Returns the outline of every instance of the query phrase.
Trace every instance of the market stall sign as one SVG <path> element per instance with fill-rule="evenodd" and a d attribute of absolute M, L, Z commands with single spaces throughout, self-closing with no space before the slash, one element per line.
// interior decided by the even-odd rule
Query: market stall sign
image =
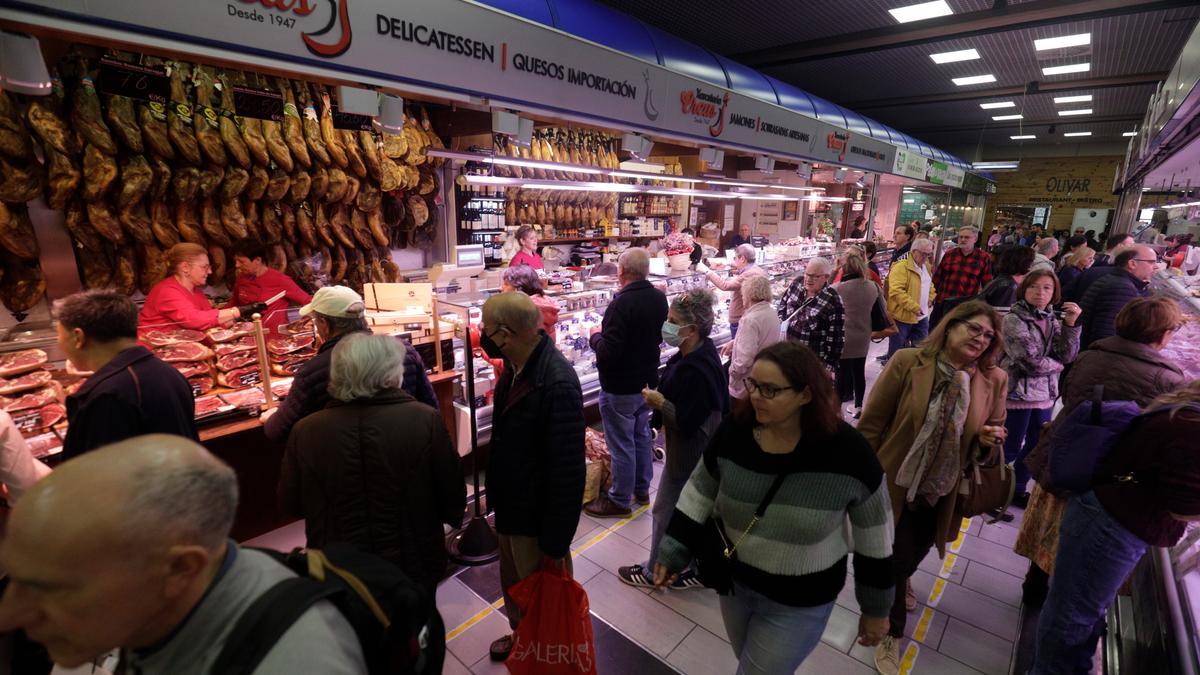
<path fill-rule="evenodd" d="M 358 82 L 370 77 L 403 90 L 406 83 L 425 85 L 488 99 L 491 104 L 519 108 L 523 105 L 590 118 L 619 127 L 676 134 L 784 157 L 821 160 L 873 171 L 892 171 L 896 150 L 891 144 L 837 127 L 766 101 L 737 93 L 541 25 L 472 2 L 368 0 L 231 0 L 215 3 L 186 0 L 26 0 L 20 10 L 0 10 L 5 17 L 37 23 L 37 7 L 56 17 L 69 16 L 78 21 L 74 30 L 82 35 L 94 32 L 96 25 L 115 26 L 131 33 L 171 39 L 181 43 L 271 56 L 289 64 L 342 71 Z"/>
<path fill-rule="evenodd" d="M 164 68 L 120 61 L 109 56 L 103 56 L 99 62 L 100 70 L 99 89 L 102 93 L 163 104 L 168 100 L 170 82 Z"/>
<path fill-rule="evenodd" d="M 233 91 L 237 115 L 243 117 L 266 120 L 281 121 L 284 113 L 284 100 L 282 95 L 278 92 L 256 89 L 248 87 L 234 85 Z"/>
<path fill-rule="evenodd" d="M 921 180 L 926 180 L 928 168 L 928 160 L 924 156 L 906 149 L 897 148 L 895 152 L 895 156 L 892 173 Z"/>
<path fill-rule="evenodd" d="M 948 163 L 935 160 L 928 160 L 927 164 L 926 181 L 935 184 L 956 187 L 962 187 L 965 176 L 965 172 L 958 168 L 950 165 Z"/>

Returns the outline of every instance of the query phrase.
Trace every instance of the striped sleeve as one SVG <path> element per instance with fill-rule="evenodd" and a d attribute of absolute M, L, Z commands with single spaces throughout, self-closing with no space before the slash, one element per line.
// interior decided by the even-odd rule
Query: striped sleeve
<path fill-rule="evenodd" d="M 894 523 L 891 511 L 891 503 L 886 481 L 881 474 L 873 491 L 868 494 L 864 491 L 864 498 L 852 504 L 848 510 L 853 537 L 854 553 L 853 557 L 856 598 L 864 615 L 876 617 L 888 616 L 894 597 L 892 561 L 894 534 Z"/>
<path fill-rule="evenodd" d="M 699 550 L 704 536 L 704 526 L 712 512 L 719 487 L 719 479 L 715 470 L 715 461 L 706 456 L 697 466 L 681 493 L 657 554 L 657 561 L 673 572 L 683 571 L 693 560 L 695 551 Z"/>

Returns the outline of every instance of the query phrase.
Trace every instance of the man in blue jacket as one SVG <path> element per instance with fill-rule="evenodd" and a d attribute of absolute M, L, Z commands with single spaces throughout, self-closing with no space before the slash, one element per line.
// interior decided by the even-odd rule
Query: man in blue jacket
<path fill-rule="evenodd" d="M 652 441 L 650 431 L 650 410 L 641 394 L 643 388 L 656 388 L 661 360 L 662 327 L 668 315 L 668 305 L 665 295 L 648 281 L 649 255 L 644 248 L 630 248 L 618 258 L 618 272 L 621 288 L 607 308 L 601 326 L 593 329 L 589 344 L 595 353 L 601 389 L 599 403 L 606 441 L 612 460 L 612 489 L 584 507 L 588 514 L 599 517 L 623 517 L 631 513 L 634 504 L 648 504 L 652 470 Z"/>
<path fill-rule="evenodd" d="M 1081 349 L 1085 349 L 1095 341 L 1115 334 L 1116 316 L 1127 303 L 1137 298 L 1148 296 L 1147 287 L 1157 267 L 1158 260 L 1155 251 L 1148 246 L 1140 245 L 1126 250 L 1117 255 L 1108 275 L 1103 276 L 1088 287 L 1079 304 L 1083 312 L 1081 318 L 1082 322 Z"/>
<path fill-rule="evenodd" d="M 536 571 L 550 567 L 571 569 L 570 545 L 578 525 L 585 480 L 585 428 L 581 387 L 574 368 L 541 330 L 541 313 L 528 296 L 518 291 L 493 296 L 483 305 L 480 346 L 491 359 L 504 358 L 506 368 L 496 384 L 489 464 L 487 468 L 487 500 L 494 511 L 500 551 L 500 579 L 510 626 L 515 630 L 521 619 L 520 610 L 508 594 L 513 586 Z M 489 656 L 499 662 L 507 658 L 514 644 L 511 634 L 492 642 Z"/>

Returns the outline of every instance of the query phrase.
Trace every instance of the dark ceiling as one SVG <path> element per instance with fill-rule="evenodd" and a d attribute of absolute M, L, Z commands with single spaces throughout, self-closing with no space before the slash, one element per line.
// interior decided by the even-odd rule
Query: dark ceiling
<path fill-rule="evenodd" d="M 921 0 L 759 0 L 732 3 L 724 0 L 600 0 L 650 24 L 885 123 L 965 159 L 975 158 L 979 147 L 1018 154 L 1022 145 L 1125 143 L 1122 133 L 1137 128 L 1157 83 L 1168 74 L 1200 16 L 1200 2 L 1182 0 L 947 0 L 953 15 L 899 25 L 886 10 L 916 4 Z M 1037 53 L 1033 40 L 1091 32 L 1091 45 Z M 981 59 L 938 65 L 929 54 L 969 49 L 977 49 Z M 1041 67 L 1086 62 L 1092 64 L 1089 72 L 1045 77 Z M 950 78 L 991 73 L 997 78 L 995 83 L 959 87 Z M 1092 94 L 1091 103 L 1055 104 L 1054 97 Z M 1090 116 L 1060 117 L 1057 110 L 1091 107 Z M 983 110 L 979 104 L 992 101 L 1013 101 L 1015 108 Z M 992 121 L 992 115 L 1024 114 L 1020 121 Z M 1072 131 L 1092 131 L 1091 137 L 1062 137 Z M 1009 136 L 1035 134 L 1036 140 L 1011 140 Z"/>

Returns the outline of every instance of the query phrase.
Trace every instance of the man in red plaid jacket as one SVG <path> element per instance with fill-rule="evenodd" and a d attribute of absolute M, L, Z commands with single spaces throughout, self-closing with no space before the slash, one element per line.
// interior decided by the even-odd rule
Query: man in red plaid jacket
<path fill-rule="evenodd" d="M 931 328 L 935 327 L 944 313 L 965 299 L 976 295 L 992 280 L 991 261 L 988 253 L 976 247 L 979 235 L 975 227 L 965 226 L 958 230 L 958 246 L 946 252 L 936 270 L 932 281 L 938 293 L 938 299 L 931 313 Z"/>

